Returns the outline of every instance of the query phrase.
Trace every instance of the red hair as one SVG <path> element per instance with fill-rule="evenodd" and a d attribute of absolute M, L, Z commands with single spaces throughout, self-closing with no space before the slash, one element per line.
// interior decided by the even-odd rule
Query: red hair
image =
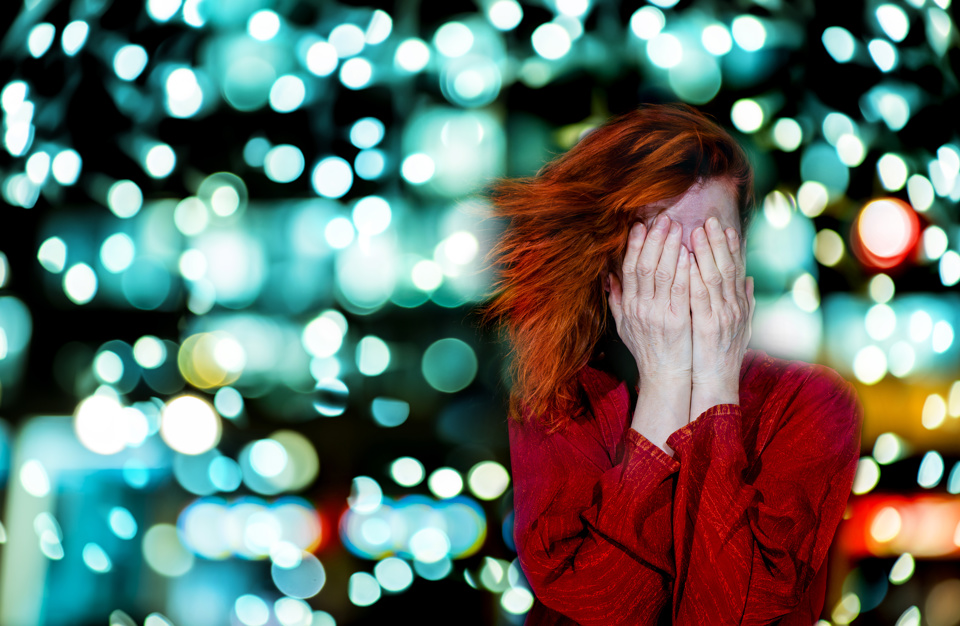
<path fill-rule="evenodd" d="M 736 191 L 743 234 L 747 231 L 753 212 L 753 172 L 742 147 L 718 124 L 686 104 L 645 105 L 611 119 L 586 134 L 569 151 L 548 162 L 535 177 L 496 180 L 487 188 L 494 216 L 509 220 L 486 258 L 499 265 L 491 299 L 478 310 L 482 323 L 494 322 L 509 333 L 511 369 L 510 418 L 521 419 L 521 402 L 534 418 L 544 421 L 552 429 L 560 427 L 582 408 L 577 396 L 576 375 L 590 360 L 607 327 L 608 305 L 604 286 L 607 273 L 622 266 L 629 230 L 644 206 L 684 194 L 693 184 L 717 177 L 730 182 Z"/>

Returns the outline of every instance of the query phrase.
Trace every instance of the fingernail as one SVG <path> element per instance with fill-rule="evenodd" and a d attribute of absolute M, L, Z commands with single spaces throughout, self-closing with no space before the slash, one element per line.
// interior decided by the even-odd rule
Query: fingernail
<path fill-rule="evenodd" d="M 732 242 L 736 240 L 737 236 L 736 231 L 733 229 L 729 229 L 726 234 L 727 234 L 728 239 Z"/>
<path fill-rule="evenodd" d="M 669 231 L 671 235 L 675 235 L 679 233 L 680 231 L 680 224 L 677 222 L 672 222 L 670 226 L 670 230 Z"/>
<path fill-rule="evenodd" d="M 706 223 L 707 227 L 713 230 L 715 230 L 719 227 L 719 223 L 718 219 L 714 217 L 709 217 Z"/>

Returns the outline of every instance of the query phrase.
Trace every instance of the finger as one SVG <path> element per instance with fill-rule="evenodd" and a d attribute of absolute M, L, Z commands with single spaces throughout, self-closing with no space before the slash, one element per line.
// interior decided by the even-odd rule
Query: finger
<path fill-rule="evenodd" d="M 671 292 L 676 273 L 679 257 L 682 226 L 678 222 L 671 220 L 668 233 L 655 275 L 655 299 L 666 304 L 671 298 Z"/>
<path fill-rule="evenodd" d="M 727 239 L 728 247 L 733 258 L 737 260 L 739 253 L 739 248 L 736 241 L 736 229 L 732 228 L 733 227 L 724 229 Z"/>
<path fill-rule="evenodd" d="M 737 266 L 731 253 L 727 239 L 717 217 L 709 217 L 705 225 L 716 265 L 722 278 L 722 287 L 723 297 L 730 303 L 745 304 L 738 300 L 738 293 L 736 281 L 738 273 Z"/>
<path fill-rule="evenodd" d="M 709 316 L 711 311 L 710 300 L 710 295 L 704 282 L 694 255 L 691 251 L 690 256 L 690 309 L 695 317 L 705 317 Z"/>
<path fill-rule="evenodd" d="M 736 229 L 732 228 L 726 228 L 725 232 L 729 248 L 736 267 L 736 274 L 735 283 L 737 290 L 737 299 L 741 302 L 743 310 L 749 309 L 749 303 L 746 292 L 746 286 L 745 264 L 741 250 L 739 239 Z"/>
<path fill-rule="evenodd" d="M 655 275 L 666 237 L 670 219 L 665 215 L 661 214 L 656 220 L 649 234 L 645 241 L 636 265 L 636 273 L 638 285 L 638 295 L 640 299 L 647 300 L 653 299 L 655 295 Z"/>
<path fill-rule="evenodd" d="M 689 313 L 690 303 L 690 276 L 691 272 L 690 263 L 691 254 L 686 247 L 681 247 L 678 256 L 676 273 L 672 288 L 671 299 L 671 306 L 678 315 L 685 315 Z"/>
<path fill-rule="evenodd" d="M 705 229 L 701 226 L 694 230 L 691 238 L 693 242 L 696 264 L 700 279 L 709 295 L 712 308 L 720 305 L 724 299 L 722 286 L 723 278 L 715 262 Z"/>
<path fill-rule="evenodd" d="M 747 320 L 747 343 L 749 344 L 750 340 L 752 337 L 752 322 L 755 310 L 756 302 L 754 291 L 754 280 L 752 276 L 746 279 L 748 282 L 747 288 L 747 293 L 749 300 L 749 312 Z"/>
<path fill-rule="evenodd" d="M 637 262 L 646 232 L 645 226 L 641 223 L 637 221 L 631 228 L 628 235 L 628 246 L 622 266 L 623 283 L 621 286 L 623 295 L 628 298 L 634 298 L 637 292 L 636 267 Z"/>

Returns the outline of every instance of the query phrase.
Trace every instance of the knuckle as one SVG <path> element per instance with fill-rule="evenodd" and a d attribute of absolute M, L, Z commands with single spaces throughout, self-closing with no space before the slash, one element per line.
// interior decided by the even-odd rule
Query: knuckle
<path fill-rule="evenodd" d="M 662 282 L 669 282 L 672 278 L 672 274 L 665 268 L 661 266 L 656 269 L 655 273 L 655 277 L 657 281 Z"/>

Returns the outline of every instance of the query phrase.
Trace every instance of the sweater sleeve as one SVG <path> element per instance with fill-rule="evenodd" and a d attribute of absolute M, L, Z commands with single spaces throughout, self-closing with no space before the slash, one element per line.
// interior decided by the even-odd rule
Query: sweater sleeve
<path fill-rule="evenodd" d="M 771 624 L 798 606 L 824 561 L 849 498 L 860 451 L 862 409 L 852 385 L 827 367 L 815 366 L 809 377 L 791 392 L 767 400 L 764 409 L 783 413 L 779 426 L 753 464 L 749 465 L 743 448 L 742 417 L 739 404 L 716 405 L 667 438 L 680 463 L 675 501 L 675 552 L 677 573 L 672 605 L 675 624 L 701 623 L 705 615 L 715 616 L 715 623 Z"/>
<path fill-rule="evenodd" d="M 510 423 L 510 444 L 514 483 L 515 523 L 514 534 L 521 567 L 541 604 L 583 625 L 654 624 L 661 609 L 669 610 L 674 569 L 671 528 L 673 487 L 678 465 L 675 460 L 636 431 L 627 427 L 614 458 L 595 437 L 586 432 L 586 426 L 573 425 L 558 433 L 549 434 L 533 423 Z"/>

